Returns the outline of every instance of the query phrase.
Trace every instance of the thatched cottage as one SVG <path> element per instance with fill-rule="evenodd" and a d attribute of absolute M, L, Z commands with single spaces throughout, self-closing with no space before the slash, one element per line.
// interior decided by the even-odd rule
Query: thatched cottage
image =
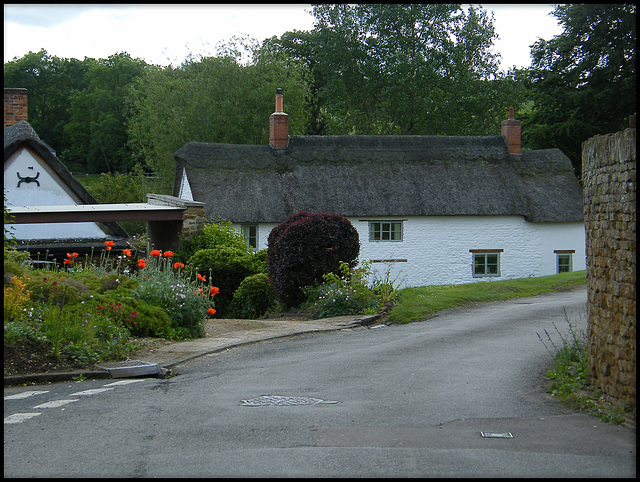
<path fill-rule="evenodd" d="M 276 110 L 270 119 L 270 145 L 238 145 L 190 142 L 174 153 L 177 170 L 173 196 L 206 203 L 206 217 L 229 220 L 243 233 L 250 246 L 265 249 L 270 230 L 291 214 L 301 211 L 336 213 L 347 217 L 359 232 L 361 245 L 360 260 L 372 260 L 374 269 L 381 275 L 391 268 L 391 277 L 406 286 L 449 284 L 550 275 L 561 271 L 585 270 L 585 237 L 582 190 L 572 171 L 571 161 L 558 149 L 520 151 L 520 122 L 511 116 L 502 123 L 502 136 L 288 136 L 288 117 L 283 111 L 282 93 L 276 93 Z"/>

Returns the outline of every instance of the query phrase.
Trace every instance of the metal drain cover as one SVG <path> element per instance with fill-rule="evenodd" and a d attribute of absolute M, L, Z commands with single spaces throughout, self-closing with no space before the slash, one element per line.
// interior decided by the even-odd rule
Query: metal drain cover
<path fill-rule="evenodd" d="M 483 438 L 513 438 L 513 436 L 511 433 L 507 433 L 487 432 L 480 432 Z"/>
<path fill-rule="evenodd" d="M 305 405 L 328 404 L 336 404 L 340 401 L 330 401 L 317 398 L 307 397 L 293 397 L 272 395 L 270 396 L 262 396 L 247 400 L 242 400 L 242 405 L 254 407 L 263 406 L 286 406 Z"/>

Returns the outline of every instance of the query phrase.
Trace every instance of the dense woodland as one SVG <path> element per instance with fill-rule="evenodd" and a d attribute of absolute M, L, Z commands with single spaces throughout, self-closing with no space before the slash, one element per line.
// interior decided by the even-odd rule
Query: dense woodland
<path fill-rule="evenodd" d="M 628 117 L 636 112 L 636 74 L 635 70 L 636 6 L 631 4 L 583 5 L 558 5 L 553 12 L 564 29 L 562 34 L 549 40 L 540 40 L 531 47 L 532 67 L 502 71 L 491 48 L 496 35 L 491 14 L 481 8 L 441 4 L 392 4 L 336 5 L 323 4 L 313 6 L 314 30 L 294 31 L 259 42 L 250 38 L 232 38 L 209 57 L 187 58 L 179 67 L 150 65 L 123 52 L 104 59 L 64 59 L 49 55 L 44 48 L 4 64 L 4 86 L 28 88 L 30 122 L 43 140 L 56 149 L 58 157 L 74 172 L 102 173 L 153 172 L 163 180 L 162 191 L 170 194 L 174 173 L 173 153 L 189 141 L 253 144 L 268 144 L 268 116 L 273 112 L 275 88 L 282 87 L 292 135 L 396 134 L 401 135 L 500 135 L 500 124 L 512 106 L 522 123 L 523 149 L 559 147 L 572 159 L 578 178 L 581 172 L 580 145 L 592 135 L 615 132 L 628 126 Z"/>

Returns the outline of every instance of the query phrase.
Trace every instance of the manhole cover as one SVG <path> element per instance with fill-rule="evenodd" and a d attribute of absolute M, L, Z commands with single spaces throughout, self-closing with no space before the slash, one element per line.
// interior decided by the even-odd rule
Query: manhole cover
<path fill-rule="evenodd" d="M 307 397 L 293 397 L 272 395 L 270 396 L 262 396 L 252 399 L 246 400 L 242 400 L 242 405 L 255 407 L 260 406 L 284 406 L 305 405 L 328 404 L 336 404 L 340 401 L 330 401 L 317 398 Z"/>

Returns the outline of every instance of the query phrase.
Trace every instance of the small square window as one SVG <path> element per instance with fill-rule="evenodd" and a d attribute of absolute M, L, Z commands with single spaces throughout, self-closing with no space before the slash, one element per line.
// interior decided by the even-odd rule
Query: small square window
<path fill-rule="evenodd" d="M 485 253 L 473 253 L 473 264 L 472 268 L 473 272 L 473 277 L 495 277 L 500 276 L 500 252 L 487 252 Z"/>
<path fill-rule="evenodd" d="M 248 249 L 257 249 L 258 242 L 257 233 L 257 225 L 242 225 L 242 233 L 246 243 Z"/>
<path fill-rule="evenodd" d="M 572 257 L 573 257 L 572 253 L 557 253 L 557 273 L 571 272 L 573 271 L 572 266 Z"/>
<path fill-rule="evenodd" d="M 403 237 L 402 228 L 403 222 L 393 222 L 389 221 L 375 222 L 369 222 L 370 232 L 370 241 L 402 241 Z"/>

